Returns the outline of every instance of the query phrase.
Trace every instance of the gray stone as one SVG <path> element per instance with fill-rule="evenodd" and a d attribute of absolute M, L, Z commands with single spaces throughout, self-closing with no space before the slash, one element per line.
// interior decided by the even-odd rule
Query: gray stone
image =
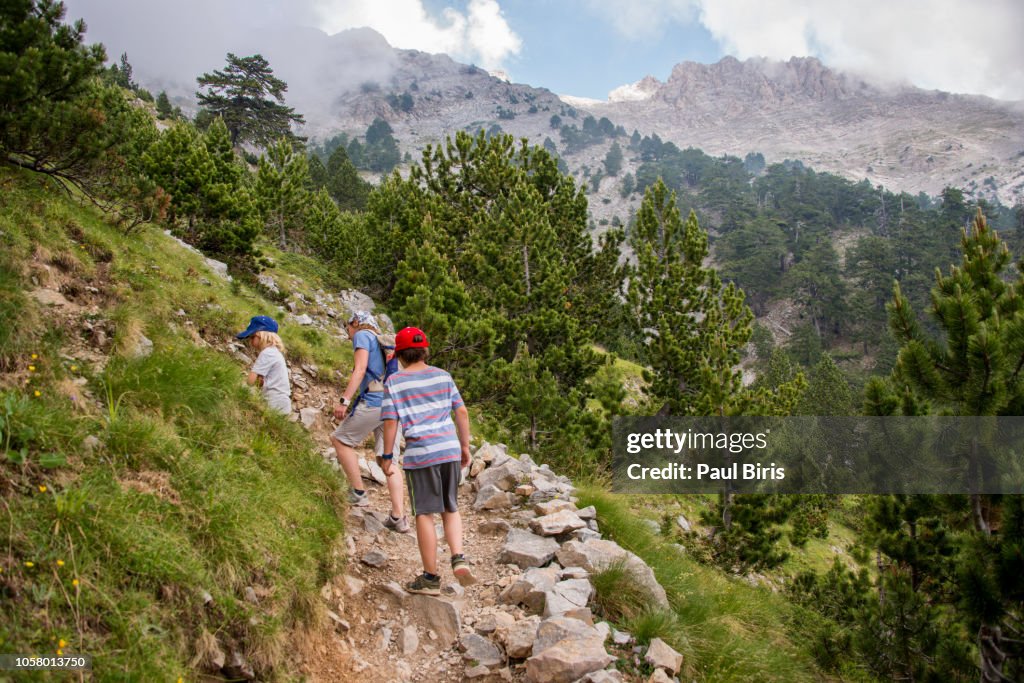
<path fill-rule="evenodd" d="M 681 530 L 688 533 L 692 531 L 692 527 L 686 517 L 682 515 L 678 515 L 676 519 L 677 524 Z"/>
<path fill-rule="evenodd" d="M 561 511 L 566 510 L 572 512 L 576 512 L 576 505 L 567 500 L 556 499 L 538 503 L 533 507 L 538 516 L 546 516 Z"/>
<path fill-rule="evenodd" d="M 583 528 L 574 532 L 573 535 L 574 539 L 583 542 L 593 539 L 601 539 L 601 534 L 589 528 Z"/>
<path fill-rule="evenodd" d="M 504 447 L 500 445 L 493 445 L 485 441 L 484 444 L 478 449 L 474 455 L 475 458 L 480 458 L 487 466 L 493 463 L 494 459 L 500 455 L 504 455 L 505 451 Z"/>
<path fill-rule="evenodd" d="M 611 636 L 613 629 L 609 623 L 605 621 L 602 621 L 594 625 L 595 630 L 597 630 L 602 637 L 603 641 L 601 642 L 606 642 Z"/>
<path fill-rule="evenodd" d="M 544 536 L 558 536 L 585 527 L 586 523 L 575 514 L 567 509 L 563 509 L 531 520 L 530 526 L 534 533 Z"/>
<path fill-rule="evenodd" d="M 499 601 L 506 604 L 522 604 L 531 612 L 540 613 L 544 608 L 546 593 L 552 590 L 557 582 L 558 571 L 555 567 L 535 568 L 528 569 L 512 584 L 499 595 Z"/>
<path fill-rule="evenodd" d="M 465 590 L 459 583 L 447 583 L 442 589 L 442 593 L 446 595 L 461 598 L 465 596 Z"/>
<path fill-rule="evenodd" d="M 154 346 L 153 342 L 144 335 L 139 333 L 138 338 L 134 341 L 134 345 L 129 351 L 129 355 L 134 358 L 145 358 L 152 354 Z"/>
<path fill-rule="evenodd" d="M 476 633 L 464 634 L 460 639 L 460 648 L 463 652 L 463 660 L 492 668 L 500 666 L 504 663 L 504 657 L 500 650 L 488 639 Z"/>
<path fill-rule="evenodd" d="M 407 602 L 408 613 L 419 619 L 420 623 L 428 627 L 435 633 L 442 646 L 446 648 L 455 643 L 459 636 L 461 629 L 461 603 L 449 599 L 417 594 L 413 594 Z"/>
<path fill-rule="evenodd" d="M 383 566 L 388 562 L 389 558 L 384 552 L 374 549 L 365 554 L 361 559 L 363 563 L 375 568 L 379 568 Z"/>
<path fill-rule="evenodd" d="M 350 575 L 345 575 L 343 579 L 345 586 L 345 590 L 350 597 L 353 597 L 361 593 L 365 587 L 365 581 Z"/>
<path fill-rule="evenodd" d="M 481 489 L 491 485 L 503 491 L 514 491 L 521 479 L 526 477 L 526 473 L 518 463 L 518 461 L 510 460 L 504 464 L 499 466 L 492 466 L 480 473 L 477 479 L 479 485 Z"/>
<path fill-rule="evenodd" d="M 368 460 L 367 465 L 370 478 L 378 484 L 385 485 L 387 481 L 387 478 L 382 469 L 376 462 L 375 458 L 374 460 Z"/>
<path fill-rule="evenodd" d="M 524 659 L 531 655 L 540 620 L 537 616 L 531 616 L 524 619 L 520 619 L 507 628 L 501 628 L 495 633 L 498 640 L 504 645 L 507 657 L 517 659 Z"/>
<path fill-rule="evenodd" d="M 364 530 L 371 534 L 375 535 L 384 531 L 385 527 L 382 520 L 378 517 L 377 513 L 368 510 L 363 516 L 363 524 Z"/>
<path fill-rule="evenodd" d="M 512 529 L 508 535 L 499 557 L 499 563 L 515 564 L 522 569 L 543 566 L 552 560 L 559 549 L 558 543 L 552 538 L 539 536 L 524 530 Z"/>
<path fill-rule="evenodd" d="M 506 612 L 489 612 L 482 615 L 474 625 L 474 630 L 478 633 L 486 636 L 491 634 L 502 628 L 506 629 L 512 626 L 515 622 L 515 618 L 510 614 Z"/>
<path fill-rule="evenodd" d="M 597 517 L 597 512 L 595 506 L 589 506 L 577 511 L 576 513 L 579 518 L 585 521 L 595 520 Z"/>
<path fill-rule="evenodd" d="M 342 290 L 338 295 L 339 300 L 346 309 L 350 315 L 360 310 L 373 311 L 375 307 L 374 301 L 368 296 L 356 290 Z"/>
<path fill-rule="evenodd" d="M 303 326 L 310 326 L 314 324 L 314 319 L 307 314 L 301 314 L 303 315 L 296 316 L 295 319 L 296 324 Z"/>
<path fill-rule="evenodd" d="M 620 672 L 616 670 L 604 669 L 592 672 L 574 682 L 576 683 L 623 683 L 625 680 Z"/>
<path fill-rule="evenodd" d="M 376 318 L 383 333 L 390 334 L 395 334 L 394 324 L 388 315 L 381 313 L 377 313 Z"/>
<path fill-rule="evenodd" d="M 532 656 L 526 662 L 526 680 L 532 683 L 570 683 L 589 673 L 602 669 L 615 660 L 605 650 L 598 635 L 588 638 L 562 640 Z"/>
<path fill-rule="evenodd" d="M 314 407 L 307 407 L 301 409 L 299 412 L 301 422 L 306 429 L 311 429 L 321 421 L 322 415 L 322 411 Z"/>
<path fill-rule="evenodd" d="M 559 580 L 572 579 L 584 579 L 589 578 L 589 572 L 580 567 L 565 567 L 559 572 Z"/>
<path fill-rule="evenodd" d="M 469 477 L 477 477 L 486 467 L 486 463 L 480 458 L 474 457 L 471 462 L 469 473 Z"/>
<path fill-rule="evenodd" d="M 660 525 L 654 520 L 645 519 L 641 521 L 652 533 L 656 535 L 660 534 Z"/>
<path fill-rule="evenodd" d="M 410 594 L 405 591 L 396 581 L 389 581 L 381 587 L 384 592 L 396 599 L 399 604 L 403 604 Z"/>
<path fill-rule="evenodd" d="M 269 291 L 275 293 L 279 293 L 279 289 L 276 282 L 273 277 L 268 274 L 260 274 L 257 278 L 258 283 Z"/>
<path fill-rule="evenodd" d="M 541 652 L 546 649 L 565 639 L 577 639 L 596 638 L 600 636 L 599 632 L 591 626 L 579 620 L 562 616 L 555 616 L 542 621 L 538 628 L 533 650 L 535 654 Z"/>
<path fill-rule="evenodd" d="M 230 282 L 233 278 L 228 273 L 228 267 L 226 263 L 207 257 L 204 260 L 207 266 L 217 275 L 223 279 Z"/>
<path fill-rule="evenodd" d="M 488 485 L 481 488 L 478 492 L 473 506 L 475 510 L 493 510 L 506 509 L 512 507 L 515 502 L 514 497 L 507 492 L 499 489 L 492 485 Z"/>
<path fill-rule="evenodd" d="M 486 677 L 490 675 L 490 670 L 488 667 L 481 664 L 476 666 L 464 669 L 464 678 L 471 680 L 478 678 Z"/>
<path fill-rule="evenodd" d="M 566 543 L 557 551 L 558 562 L 564 566 L 580 566 L 593 574 L 619 561 L 623 562 L 625 569 L 630 572 L 636 581 L 648 592 L 659 607 L 668 608 L 669 604 L 664 590 L 658 582 L 651 568 L 637 556 L 611 541 L 594 539 L 583 542 L 573 540 Z"/>
<path fill-rule="evenodd" d="M 615 645 L 622 646 L 629 645 L 633 640 L 633 636 L 629 633 L 625 631 L 620 631 L 613 628 L 611 633 L 612 641 Z"/>
<path fill-rule="evenodd" d="M 407 656 L 412 654 L 419 648 L 419 641 L 417 632 L 415 627 L 411 625 L 407 625 L 402 630 L 399 637 L 399 649 L 402 654 Z"/>
<path fill-rule="evenodd" d="M 596 520 L 589 520 L 587 523 L 587 528 L 591 530 L 596 533 L 600 533 L 600 529 Z"/>
<path fill-rule="evenodd" d="M 575 609 L 586 607 L 593 594 L 593 589 L 588 579 L 569 579 L 558 582 L 545 595 L 544 617 L 556 616 Z"/>
<path fill-rule="evenodd" d="M 489 534 L 494 534 L 507 533 L 512 527 L 506 520 L 501 519 L 497 520 L 487 520 L 480 523 L 477 528 L 480 533 Z"/>
<path fill-rule="evenodd" d="M 651 640 L 650 645 L 643 659 L 652 666 L 659 669 L 664 669 L 673 675 L 679 672 L 682 665 L 683 656 L 672 648 L 660 638 L 655 638 Z"/>
<path fill-rule="evenodd" d="M 336 631 L 343 633 L 348 632 L 351 628 L 350 624 L 331 610 L 327 610 L 327 615 L 329 620 L 333 625 Z"/>
<path fill-rule="evenodd" d="M 665 670 L 659 668 L 654 670 L 654 671 L 648 679 L 646 683 L 675 683 L 674 679 L 665 672 Z"/>
<path fill-rule="evenodd" d="M 377 648 L 383 650 L 389 649 L 392 638 L 392 632 L 391 628 L 387 626 L 383 626 L 377 631 L 375 642 Z"/>
<path fill-rule="evenodd" d="M 259 600 L 254 589 L 250 586 L 246 586 L 244 590 L 245 599 L 249 602 L 254 604 L 259 602 Z"/>

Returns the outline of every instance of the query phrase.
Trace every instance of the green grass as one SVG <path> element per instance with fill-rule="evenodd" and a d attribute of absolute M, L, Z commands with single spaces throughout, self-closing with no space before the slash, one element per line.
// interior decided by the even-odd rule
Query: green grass
<path fill-rule="evenodd" d="M 242 383 L 243 367 L 226 352 L 225 342 L 257 312 L 276 312 L 276 306 L 248 287 L 229 284 L 207 271 L 200 256 L 184 251 L 153 228 L 127 238 L 94 213 L 20 175 L 0 171 L 0 329 L 0 485 L 0 652 L 54 653 L 59 650 L 92 654 L 97 681 L 195 680 L 198 673 L 191 663 L 212 641 L 237 643 L 263 680 L 293 680 L 288 659 L 292 634 L 319 620 L 318 593 L 325 582 L 340 570 L 343 498 L 338 478 L 322 461 L 304 429 L 265 409 L 259 397 Z M 111 325 L 114 353 L 104 365 L 71 354 L 81 332 L 25 295 L 48 274 L 66 281 L 94 283 L 103 296 L 98 313 L 81 312 L 87 319 Z M 287 326 L 285 332 L 322 371 L 332 372 L 352 356 L 336 339 Z M 151 356 L 132 360 L 124 352 L 141 333 L 155 342 Z M 261 596 L 256 604 L 244 600 L 249 585 Z M 51 680 L 41 672 L 28 680 Z"/>
<path fill-rule="evenodd" d="M 799 629 L 805 614 L 781 596 L 730 577 L 716 569 L 699 564 L 650 531 L 643 522 L 630 508 L 628 499 L 593 488 L 579 490 L 580 506 L 595 505 L 602 532 L 639 556 L 650 566 L 669 597 L 672 613 L 650 610 L 634 615 L 625 614 L 620 626 L 635 633 L 642 641 L 659 636 L 683 653 L 688 676 L 701 681 L 815 681 L 827 678 L 817 667 Z"/>

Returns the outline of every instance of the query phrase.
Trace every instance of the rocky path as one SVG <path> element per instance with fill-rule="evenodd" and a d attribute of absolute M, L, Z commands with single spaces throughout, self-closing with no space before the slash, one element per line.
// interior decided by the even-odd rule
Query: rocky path
<path fill-rule="evenodd" d="M 386 489 L 371 484 L 369 508 L 350 508 L 347 521 L 347 571 L 322 589 L 331 627 L 312 635 L 296 658 L 309 681 L 505 681 L 556 682 L 671 681 L 680 670 L 682 657 L 657 640 L 649 649 L 637 647 L 630 636 L 593 617 L 591 573 L 619 560 L 660 604 L 668 604 L 650 569 L 638 557 L 601 538 L 594 508 L 577 510 L 570 481 L 545 468 L 507 455 L 503 447 L 484 444 L 477 452 L 460 488 L 459 502 L 464 524 L 464 546 L 478 583 L 463 589 L 448 570 L 450 556 L 438 523 L 442 596 L 408 595 L 401 586 L 422 570 L 414 535 L 385 530 L 382 523 L 389 510 Z"/>

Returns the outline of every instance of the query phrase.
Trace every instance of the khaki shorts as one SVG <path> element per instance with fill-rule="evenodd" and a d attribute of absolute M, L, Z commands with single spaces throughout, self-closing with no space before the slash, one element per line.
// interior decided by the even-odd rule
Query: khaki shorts
<path fill-rule="evenodd" d="M 343 444 L 353 448 L 360 447 L 372 431 L 375 438 L 374 451 L 377 456 L 382 455 L 384 439 L 383 430 L 383 423 L 380 418 L 381 407 L 369 407 L 360 401 L 353 412 L 349 413 L 333 433 L 332 436 Z M 396 463 L 400 461 L 400 435 L 396 435 L 396 438 L 393 451 L 396 457 Z"/>

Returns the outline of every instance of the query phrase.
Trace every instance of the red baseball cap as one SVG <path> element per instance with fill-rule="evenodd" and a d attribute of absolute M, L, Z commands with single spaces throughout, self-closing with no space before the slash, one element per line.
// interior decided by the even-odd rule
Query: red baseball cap
<path fill-rule="evenodd" d="M 425 348 L 429 347 L 429 343 L 424 332 L 418 328 L 412 327 L 406 327 L 399 331 L 395 338 L 395 348 L 396 352 L 412 348 Z"/>

